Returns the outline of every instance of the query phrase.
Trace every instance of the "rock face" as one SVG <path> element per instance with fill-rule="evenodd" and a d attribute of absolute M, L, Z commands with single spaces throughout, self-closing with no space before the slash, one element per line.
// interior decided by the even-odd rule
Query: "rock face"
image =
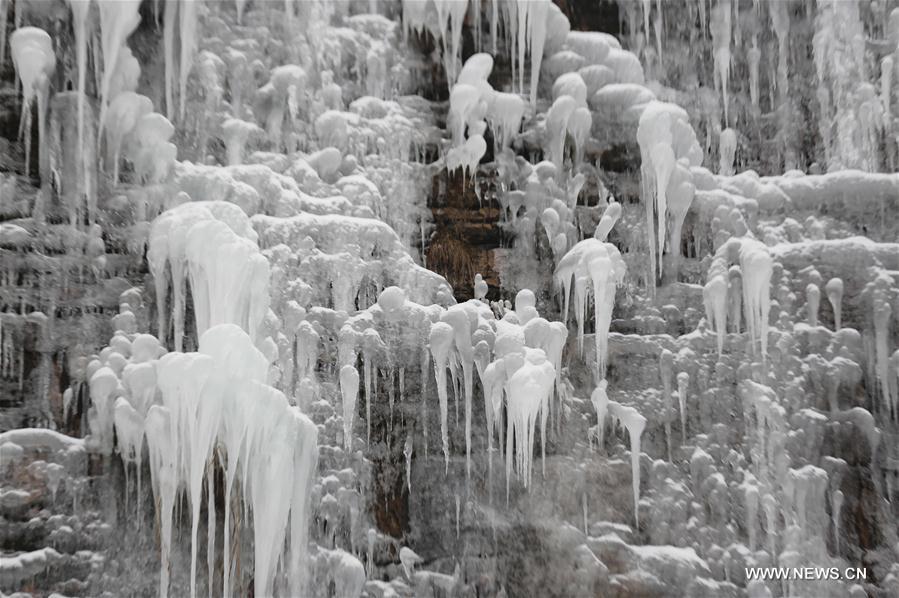
<path fill-rule="evenodd" d="M 899 596 L 899 218 L 899 123 L 899 10 L 888 3 L 519 1 L 171 2 L 49 0 L 0 4 L 0 515 L 0 591 L 12 595 L 501 596 Z M 816 568 L 812 578 L 752 579 L 757 567 Z"/>

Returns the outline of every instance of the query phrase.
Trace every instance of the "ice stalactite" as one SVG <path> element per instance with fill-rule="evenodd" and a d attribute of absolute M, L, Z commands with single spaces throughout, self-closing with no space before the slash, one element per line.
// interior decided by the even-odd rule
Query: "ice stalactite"
<path fill-rule="evenodd" d="M 515 468 L 526 489 L 531 479 L 531 464 L 537 418 L 541 411 L 547 409 L 555 380 L 555 370 L 541 349 L 525 349 L 524 362 L 508 379 L 508 427 L 506 435 L 506 457 L 507 501 L 509 494 L 509 484 L 512 474 L 514 460 Z"/>
<path fill-rule="evenodd" d="M 807 317 L 809 326 L 814 327 L 818 325 L 818 314 L 820 302 L 820 289 L 816 284 L 810 283 L 806 288 L 806 296 L 807 300 L 806 304 L 807 312 Z"/>
<path fill-rule="evenodd" d="M 891 95 L 894 66 L 894 60 L 892 56 L 886 56 L 881 61 L 881 77 L 880 81 L 881 85 L 880 99 L 881 99 L 883 113 L 888 116 L 891 114 L 891 108 L 892 100 Z"/>
<path fill-rule="evenodd" d="M 408 492 L 411 494 L 412 490 L 412 481 L 411 477 L 412 467 L 412 458 L 414 445 L 413 436 L 410 432 L 407 436 L 404 444 L 404 448 L 403 452 L 405 461 L 406 471 L 406 479 Z"/>
<path fill-rule="evenodd" d="M 743 288 L 742 272 L 739 265 L 733 265 L 728 270 L 728 288 L 727 293 L 728 313 L 727 317 L 730 323 L 730 331 L 737 333 L 741 333 L 742 309 L 742 286 Z"/>
<path fill-rule="evenodd" d="M 340 386 L 343 402 L 343 415 L 344 443 L 345 449 L 349 454 L 352 450 L 353 444 L 353 423 L 356 403 L 359 387 L 359 376 L 358 372 L 354 366 L 349 364 L 343 366 L 340 371 Z"/>
<path fill-rule="evenodd" d="M 874 292 L 872 300 L 873 308 L 874 338 L 876 361 L 876 375 L 883 403 L 883 409 L 887 418 L 896 416 L 896 407 L 891 396 L 889 377 L 889 332 L 892 309 L 886 294 L 879 289 Z"/>
<path fill-rule="evenodd" d="M 180 4 L 179 15 L 180 19 L 179 24 L 180 57 L 179 66 L 179 72 L 180 92 L 179 96 L 180 118 L 183 122 L 186 113 L 187 93 L 187 83 L 197 46 L 198 34 L 197 30 L 198 20 L 198 6 L 202 0 L 183 0 Z"/>
<path fill-rule="evenodd" d="M 706 283 L 703 288 L 703 297 L 707 322 L 712 326 L 716 333 L 718 354 L 719 358 L 722 357 L 727 325 L 727 282 L 723 276 L 715 276 Z"/>
<path fill-rule="evenodd" d="M 608 381 L 604 379 L 600 381 L 597 386 L 591 394 L 591 402 L 593 405 L 597 416 L 596 433 L 597 443 L 601 450 L 602 446 L 603 448 L 605 435 L 606 417 L 608 413 L 609 400 L 607 390 Z"/>
<path fill-rule="evenodd" d="M 672 461 L 671 418 L 673 413 L 672 402 L 673 389 L 672 384 L 674 373 L 674 355 L 669 349 L 664 349 L 660 355 L 659 365 L 662 382 L 663 403 L 665 411 L 665 432 L 668 460 Z"/>
<path fill-rule="evenodd" d="M 105 131 L 107 152 L 107 162 L 112 164 L 113 174 L 112 183 L 118 185 L 122 148 L 126 137 L 136 127 L 138 122 L 143 116 L 151 113 L 153 108 L 151 100 L 145 96 L 136 93 L 132 91 L 127 91 L 117 95 L 109 104 L 102 125 Z"/>
<path fill-rule="evenodd" d="M 654 282 L 659 272 L 658 261 L 661 257 L 668 237 L 668 204 L 669 194 L 676 194 L 678 201 L 678 218 L 684 204 L 689 208 L 695 188 L 691 189 L 690 166 L 698 166 L 702 160 L 702 152 L 685 111 L 677 105 L 653 100 L 647 104 L 640 117 L 637 133 L 637 140 L 640 148 L 643 197 L 646 213 L 647 237 L 649 241 L 650 279 Z"/>
<path fill-rule="evenodd" d="M 671 255 L 670 271 L 669 275 L 672 280 L 676 280 L 678 275 L 680 262 L 682 257 L 682 248 L 681 244 L 683 225 L 695 195 L 695 186 L 692 180 L 692 176 L 685 159 L 681 159 L 676 166 L 669 185 L 668 210 L 669 214 L 668 233 L 668 248 Z"/>
<path fill-rule="evenodd" d="M 106 366 L 98 368 L 89 378 L 89 384 L 93 419 L 89 413 L 91 432 L 95 438 L 101 453 L 107 455 L 111 453 L 113 448 L 114 405 L 118 383 L 118 379 L 114 371 Z"/>
<path fill-rule="evenodd" d="M 689 373 L 681 371 L 677 374 L 678 396 L 682 436 L 682 443 L 684 446 L 687 442 L 687 395 L 689 384 Z"/>
<path fill-rule="evenodd" d="M 767 247 L 762 243 L 750 237 L 733 237 L 718 249 L 709 269 L 708 280 L 704 288 L 703 295 L 707 320 L 713 323 L 718 337 L 719 357 L 722 351 L 727 322 L 727 291 L 728 261 L 736 258 L 739 262 L 742 274 L 743 308 L 753 352 L 760 351 L 763 361 L 767 355 L 768 318 L 770 309 L 770 296 L 771 278 L 773 271 L 773 259 Z"/>
<path fill-rule="evenodd" d="M 470 304 L 463 304 L 450 307 L 441 317 L 442 322 L 450 325 L 453 330 L 453 344 L 455 348 L 455 357 L 462 367 L 463 379 L 466 458 L 466 475 L 470 477 L 471 459 L 471 425 L 474 364 L 474 355 L 471 337 L 471 321 L 470 316 L 466 307 Z"/>
<path fill-rule="evenodd" d="M 175 44 L 176 34 L 175 30 L 178 23 L 179 0 L 165 0 L 163 39 L 164 45 L 164 80 L 166 107 L 166 115 L 171 120 L 175 120 L 176 110 L 174 91 L 175 71 Z"/>
<path fill-rule="evenodd" d="M 840 522 L 844 500 L 844 493 L 840 490 L 836 490 L 831 495 L 831 508 L 833 529 L 834 543 L 836 554 L 840 554 L 840 533 L 841 535 Z"/>
<path fill-rule="evenodd" d="M 0 64 L 5 63 L 6 59 L 7 30 L 8 16 L 8 9 L 7 0 L 0 0 Z M 495 42 L 495 36 L 494 39 L 494 54 L 496 53 Z M 498 0 L 494 0 L 494 7 L 495 5 Z"/>
<path fill-rule="evenodd" d="M 608 334 L 617 286 L 622 283 L 627 269 L 618 249 L 613 244 L 602 242 L 599 238 L 607 235 L 620 214 L 620 207 L 613 210 L 614 203 L 607 208 L 610 218 L 603 217 L 596 229 L 594 237 L 579 242 L 560 259 L 554 274 L 554 284 L 563 294 L 563 320 L 567 320 L 572 278 L 575 286 L 575 316 L 578 323 L 578 348 L 583 350 L 584 324 L 586 317 L 586 305 L 588 294 L 592 291 L 594 303 L 596 367 L 595 372 L 597 381 L 604 378 L 608 347 Z M 587 287 L 592 283 L 592 288 Z"/>
<path fill-rule="evenodd" d="M 137 493 L 138 501 L 142 500 L 141 475 L 142 450 L 144 439 L 144 424 L 145 416 L 134 408 L 128 400 L 123 397 L 117 397 L 114 406 L 114 424 L 120 452 L 125 468 L 127 487 L 128 468 L 134 465 L 138 478 Z"/>
<path fill-rule="evenodd" d="M 719 174 L 726 176 L 734 176 L 734 162 L 737 145 L 737 139 L 736 132 L 731 128 L 726 128 L 721 132 L 719 140 Z"/>
<path fill-rule="evenodd" d="M 255 339 L 269 304 L 268 286 L 269 266 L 256 244 L 257 235 L 250 227 L 248 217 L 236 205 L 223 202 L 188 202 L 166 212 L 153 222 L 150 233 L 148 260 L 161 306 L 165 305 L 165 299 L 171 280 L 173 301 L 172 310 L 175 351 L 180 350 L 183 342 L 185 282 L 189 276 L 198 336 L 215 324 L 237 323 Z M 165 308 L 158 309 L 159 336 L 164 339 L 167 335 Z M 166 265 L 170 267 L 171 276 L 167 274 Z M 208 251 L 209 247 L 215 247 L 216 251 Z"/>
<path fill-rule="evenodd" d="M 111 100 L 110 93 L 111 85 L 120 53 L 125 46 L 127 39 L 140 23 L 139 5 L 141 0 L 95 0 L 99 9 L 100 21 L 101 45 L 103 65 L 100 94 L 100 121 L 101 131 L 104 125 L 106 112 Z"/>
<path fill-rule="evenodd" d="M 170 410 L 162 405 L 152 405 L 148 412 L 145 425 L 153 490 L 159 524 L 161 562 L 160 567 L 159 594 L 160 598 L 168 598 L 172 545 L 173 513 L 177 494 L 180 469 L 178 450 L 178 440 L 175 436 L 175 429 Z"/>
<path fill-rule="evenodd" d="M 39 167 L 42 171 L 47 151 L 45 147 L 45 125 L 46 113 L 49 97 L 49 78 L 55 70 L 56 62 L 52 39 L 44 30 L 34 27 L 20 27 L 13 32 L 9 40 L 11 55 L 17 75 L 22 84 L 22 119 L 18 134 L 25 137 L 25 175 L 29 176 L 30 170 L 32 112 L 32 103 L 36 103 L 38 120 Z"/>
<path fill-rule="evenodd" d="M 759 66 L 761 58 L 761 52 L 758 46 L 757 34 L 752 36 L 752 45 L 747 52 L 747 59 L 749 66 L 749 77 L 750 101 L 753 108 L 757 110 L 759 107 L 759 99 L 760 95 L 759 84 Z"/>
<path fill-rule="evenodd" d="M 746 526 L 748 529 L 749 547 L 752 552 L 757 550 L 758 515 L 759 499 L 759 490 L 757 484 L 747 484 L 744 480 L 744 499 L 746 511 Z"/>
<path fill-rule="evenodd" d="M 448 424 L 448 397 L 446 385 L 446 368 L 448 367 L 453 340 L 453 329 L 450 324 L 439 322 L 432 325 L 429 340 L 430 350 L 434 360 L 434 365 L 437 384 L 441 426 L 441 436 L 446 468 L 448 473 L 449 453 Z"/>
<path fill-rule="evenodd" d="M 844 288 L 843 281 L 839 278 L 832 278 L 827 283 L 825 287 L 825 291 L 833 311 L 835 324 L 834 328 L 837 332 L 842 328 L 842 300 Z"/>
<path fill-rule="evenodd" d="M 78 97 L 78 141 L 79 147 L 84 147 L 84 109 L 87 68 L 87 55 L 89 42 L 88 19 L 92 0 L 68 0 L 72 11 L 74 33 L 76 49 L 76 58 L 78 73 L 78 81 L 77 85 Z"/>
<path fill-rule="evenodd" d="M 720 0 L 712 10 L 709 26 L 713 42 L 713 53 L 715 73 L 715 91 L 721 91 L 723 99 L 723 109 L 725 121 L 725 125 L 729 125 L 728 110 L 729 99 L 728 94 L 729 72 L 730 72 L 732 27 L 731 22 L 731 0 Z"/>
<path fill-rule="evenodd" d="M 641 437 L 646 425 L 647 421 L 635 408 L 610 401 L 609 406 L 609 414 L 615 424 L 624 426 L 628 433 L 630 442 L 632 478 L 632 487 L 634 502 L 634 513 L 636 526 L 639 530 L 640 475 Z"/>

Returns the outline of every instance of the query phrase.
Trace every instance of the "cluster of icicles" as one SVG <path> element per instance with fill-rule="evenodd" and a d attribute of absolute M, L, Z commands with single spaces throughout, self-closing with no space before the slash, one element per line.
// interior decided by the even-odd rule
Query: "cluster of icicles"
<path fill-rule="evenodd" d="M 196 595 L 197 540 L 204 476 L 208 503 L 208 578 L 211 587 L 215 557 L 215 515 L 213 473 L 216 461 L 225 471 L 224 595 L 231 595 L 231 575 L 236 556 L 232 554 L 232 511 L 239 514 L 239 523 L 248 524 L 252 516 L 256 596 L 272 596 L 278 571 L 284 572 L 283 586 L 292 595 L 302 595 L 305 581 L 309 495 L 317 460 L 317 427 L 269 383 L 271 366 L 278 354 L 265 354 L 256 347 L 272 345 L 258 338 L 258 323 L 268 310 L 268 263 L 260 254 L 246 215 L 235 206 L 221 202 L 184 203 L 154 220 L 148 255 L 159 298 L 159 331 L 167 331 L 165 300 L 171 279 L 174 301 L 175 352 L 167 353 L 155 336 L 137 333 L 130 307 L 113 322 L 119 330 L 98 358 L 88 364 L 86 371 L 92 397 L 91 428 L 102 450 L 108 454 L 112 448 L 114 426 L 123 460 L 140 468 L 146 436 L 162 543 L 161 596 L 168 592 L 174 506 L 179 492 L 185 491 L 191 508 L 192 536 L 191 596 Z M 199 343 L 198 352 L 180 353 L 183 333 L 185 281 L 189 276 Z"/>
<path fill-rule="evenodd" d="M 528 92 L 532 105 L 536 100 L 538 83 L 544 54 L 559 38 L 563 40 L 570 27 L 567 19 L 558 7 L 548 0 L 490 0 L 489 26 L 493 56 L 497 51 L 498 35 L 505 34 L 511 56 L 513 85 L 519 94 Z M 403 0 L 403 19 L 406 34 L 429 32 L 437 42 L 442 53 L 449 86 L 461 81 L 461 74 L 458 66 L 462 49 L 461 41 L 464 21 L 468 12 L 474 22 L 475 42 L 478 52 L 483 49 L 484 43 L 481 37 L 481 3 L 464 0 Z M 530 71 L 526 88 L 525 82 L 525 66 L 528 55 L 530 59 Z"/>
<path fill-rule="evenodd" d="M 524 100 L 518 94 L 495 91 L 487 81 L 493 69 L 493 57 L 485 53 L 474 54 L 467 60 L 451 90 L 448 123 L 452 133 L 452 147 L 446 157 L 447 170 L 451 172 L 461 167 L 466 175 L 474 176 L 477 166 L 487 149 L 483 135 L 489 123 L 494 133 L 496 154 L 509 146 L 514 135 L 518 133 L 525 110 Z"/>
<path fill-rule="evenodd" d="M 140 66 L 127 44 L 127 39 L 140 23 L 139 0 L 69 0 L 75 37 L 78 78 L 78 148 L 84 145 L 86 113 L 91 109 L 86 99 L 87 59 L 91 44 L 98 44 L 102 61 L 95 74 L 100 103 L 99 131 L 98 140 L 106 138 L 107 165 L 111 168 L 113 182 L 118 183 L 122 153 L 133 165 L 136 183 L 156 183 L 167 179 L 173 166 L 177 149 L 170 141 L 175 129 L 167 117 L 153 111 L 152 100 L 135 92 L 140 76 Z M 34 27 L 20 27 L 10 37 L 13 62 L 22 84 L 23 93 L 22 132 L 29 126 L 32 117 L 31 102 L 37 98 L 39 153 L 42 170 L 47 156 L 45 122 L 50 92 L 50 78 L 57 66 L 52 39 L 45 31 Z M 182 58 L 182 89 L 186 84 L 186 76 L 189 71 L 192 55 L 185 46 Z M 196 12 L 195 2 L 185 2 L 184 13 Z M 179 2 L 168 2 L 167 13 L 175 13 Z M 26 156 L 30 156 L 30 135 L 25 135 Z M 87 178 L 87 173 L 79 173 L 79 177 Z"/>
<path fill-rule="evenodd" d="M 692 180 L 691 167 L 702 165 L 703 154 L 685 110 L 674 104 L 652 100 L 646 105 L 640 116 L 637 132 L 637 140 L 640 148 L 643 195 L 646 212 L 647 236 L 649 243 L 650 268 L 651 280 L 655 281 L 659 273 L 659 261 L 667 244 L 671 253 L 675 258 L 672 263 L 672 270 L 676 275 L 682 227 L 695 194 L 695 186 Z"/>
<path fill-rule="evenodd" d="M 762 242 L 748 236 L 730 239 L 719 248 L 714 257 L 708 273 L 708 281 L 702 290 L 707 322 L 713 325 L 717 335 L 717 344 L 719 356 L 723 353 L 728 317 L 732 322 L 738 332 L 742 308 L 749 334 L 753 355 L 761 355 L 763 361 L 767 355 L 771 279 L 773 272 L 773 259 L 768 249 Z M 739 267 L 729 267 L 733 262 L 739 262 Z"/>
<path fill-rule="evenodd" d="M 450 369 L 454 391 L 458 393 L 459 381 L 458 370 L 461 366 L 466 405 L 466 435 L 467 473 L 470 473 L 470 411 L 473 371 L 477 370 L 483 388 L 488 436 L 488 450 L 492 455 L 494 435 L 498 431 L 501 443 L 505 432 L 507 498 L 513 467 L 527 488 L 531 478 L 531 463 L 537 419 L 540 418 L 541 442 L 545 459 L 545 428 L 551 408 L 553 389 L 559 385 L 562 353 L 567 336 L 567 328 L 559 322 L 551 323 L 538 315 L 532 291 L 523 290 L 516 295 L 515 310 L 506 311 L 498 321 L 485 303 L 475 300 L 449 308 L 431 328 L 429 341 L 436 374 L 441 413 L 443 448 L 448 460 L 446 368 Z M 507 416 L 507 431 L 502 430 L 504 404 Z"/>

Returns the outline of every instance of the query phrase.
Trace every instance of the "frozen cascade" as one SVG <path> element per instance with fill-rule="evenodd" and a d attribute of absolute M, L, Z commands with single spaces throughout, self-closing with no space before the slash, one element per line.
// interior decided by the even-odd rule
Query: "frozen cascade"
<path fill-rule="evenodd" d="M 897 373 L 894 212 L 897 207 L 894 76 L 898 17 L 879 4 L 743 2 L 620 3 L 622 39 L 583 28 L 613 13 L 586 11 L 579 3 L 402 1 L 344 3 L 151 2 L 146 5 L 70 0 L 49 11 L 36 2 L 2 3 L 21 31 L 51 31 L 12 62 L 23 89 L 31 73 L 38 102 L 39 179 L 14 138 L 0 180 L 0 384 L 5 398 L 0 430 L 5 520 L 59 550 L 21 551 L 15 539 L 0 590 L 97 594 L 135 586 L 160 557 L 159 595 L 217 594 L 296 595 L 597 595 L 613 585 L 642 593 L 669 586 L 684 595 L 856 595 L 863 587 L 843 583 L 746 584 L 739 568 L 766 564 L 873 567 L 865 592 L 895 594 L 894 546 Z M 518 530 L 538 529 L 565 559 L 540 560 Z M 460 552 L 465 544 L 498 541 L 494 564 Z M 149 517 L 141 478 L 145 439 L 156 518 Z M 8 116 L 26 122 L 8 75 Z M 532 476 L 539 425 L 542 476 Z M 119 507 L 110 532 L 108 501 L 117 494 Z M 509 557 L 524 565 L 517 577 L 506 574 Z M 633 499 L 618 492 L 630 469 Z M 505 482 L 506 505 L 493 502 Z M 134 20 L 153 13 L 157 27 Z"/>

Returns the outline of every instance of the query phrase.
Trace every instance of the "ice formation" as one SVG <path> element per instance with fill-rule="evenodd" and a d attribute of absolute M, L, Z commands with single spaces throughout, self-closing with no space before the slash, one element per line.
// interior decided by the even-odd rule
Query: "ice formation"
<path fill-rule="evenodd" d="M 25 139 L 25 172 L 29 172 L 29 163 L 31 151 L 32 103 L 36 103 L 38 122 L 38 139 L 40 156 L 46 155 L 42 143 L 45 139 L 45 127 L 49 88 L 49 78 L 55 70 L 56 62 L 52 39 L 44 30 L 34 27 L 22 27 L 13 32 L 9 39 L 11 56 L 22 87 L 22 96 L 23 106 L 20 133 Z"/>

